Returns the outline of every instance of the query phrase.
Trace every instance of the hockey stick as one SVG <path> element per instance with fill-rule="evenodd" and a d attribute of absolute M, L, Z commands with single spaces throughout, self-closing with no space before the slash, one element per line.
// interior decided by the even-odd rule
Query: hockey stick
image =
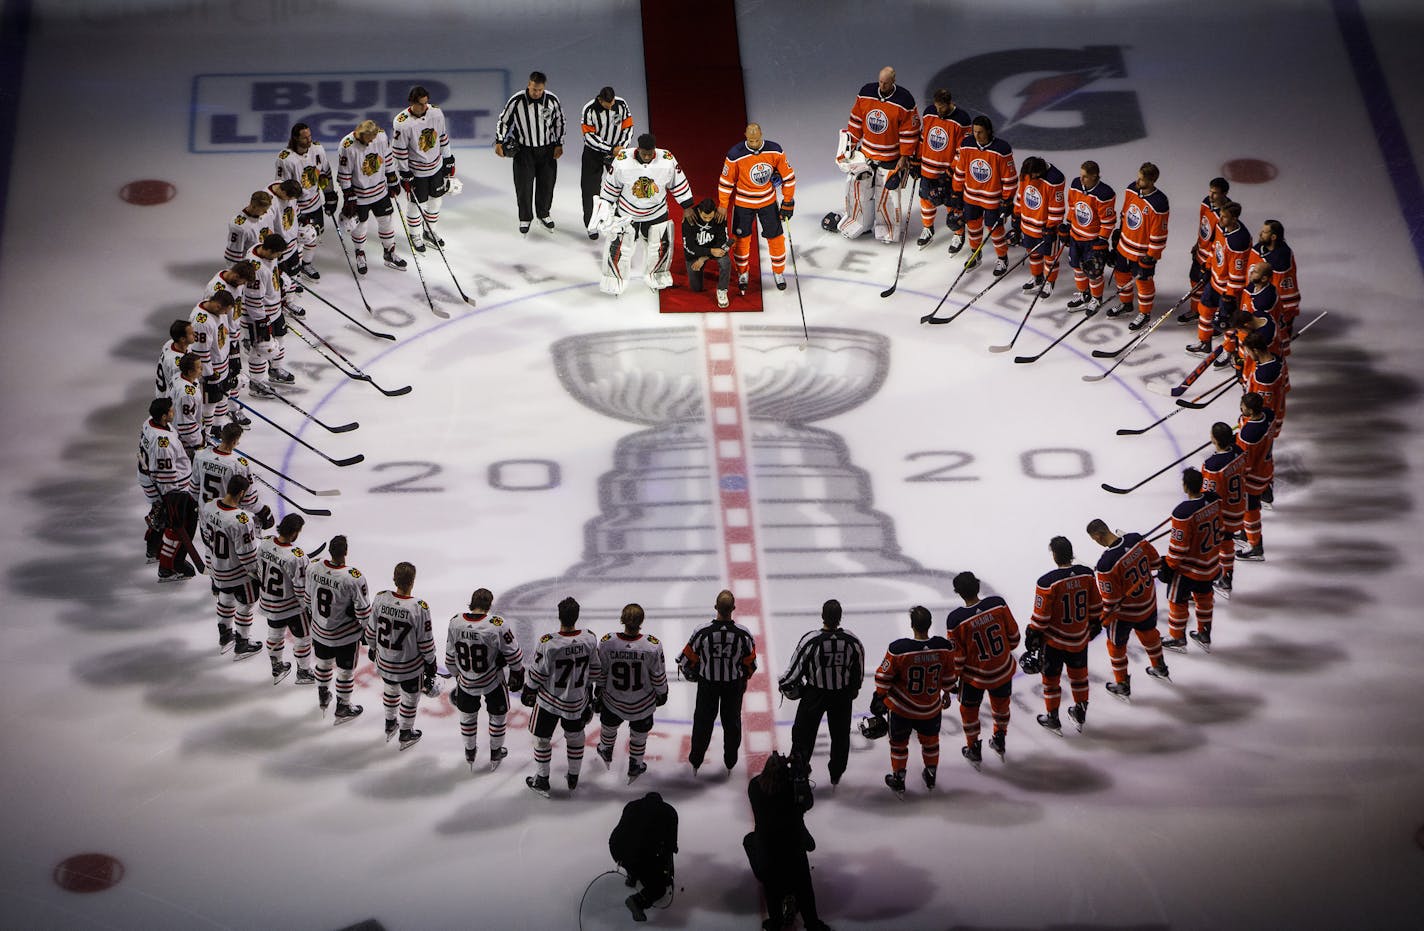
<path fill-rule="evenodd" d="M 342 467 L 353 465 L 364 461 L 364 455 L 360 454 L 344 459 L 337 459 L 330 456 L 272 420 L 250 405 L 239 400 L 232 399 L 242 408 L 275 428 L 280 432 L 288 436 L 300 445 L 316 453 L 333 464 Z"/>
<path fill-rule="evenodd" d="M 994 287 L 1009 277 L 1007 276 L 1029 259 L 1031 253 L 1026 253 L 1011 266 L 1007 268 L 1004 274 L 995 278 L 966 304 L 948 317 L 944 318 L 933 317 L 926 322 L 932 325 L 944 325 L 952 322 L 965 312 Z"/>
<path fill-rule="evenodd" d="M 432 245 L 440 255 L 445 266 L 462 300 L 471 306 L 476 306 L 476 302 L 465 293 L 450 265 L 444 251 L 444 247 L 437 242 L 438 238 L 422 210 L 421 214 L 424 230 L 432 241 Z"/>
<path fill-rule="evenodd" d="M 1170 390 L 1170 397 L 1178 398 L 1187 391 L 1206 370 L 1214 363 L 1225 347 L 1224 344 L 1216 347 L 1204 357 L 1201 363 L 1191 372 L 1187 375 L 1181 383 Z"/>
<path fill-rule="evenodd" d="M 1101 350 L 1094 350 L 1093 355 L 1098 358 L 1108 358 L 1127 350 L 1126 354 L 1120 355 L 1112 365 L 1099 374 L 1081 376 L 1082 381 L 1093 382 L 1104 380 L 1120 365 L 1163 323 L 1170 318 L 1171 314 L 1170 310 L 1160 317 L 1143 333 L 1134 335 L 1124 346 L 1112 353 L 1100 356 Z"/>
<path fill-rule="evenodd" d="M 237 453 L 252 463 L 278 476 L 287 482 L 314 496 L 340 496 L 340 489 L 319 490 L 313 489 L 301 483 L 290 476 L 241 450 L 236 448 Z"/>
<path fill-rule="evenodd" d="M 1168 535 L 1173 531 L 1169 528 L 1156 535 L 1146 538 L 1145 542 L 1151 543 Z"/>
<path fill-rule="evenodd" d="M 364 324 L 316 292 L 308 285 L 304 285 L 306 292 L 310 294 L 372 336 L 378 338 L 394 341 L 397 337 L 392 334 L 374 330 Z"/>
<path fill-rule="evenodd" d="M 1203 400 L 1208 395 L 1220 389 L 1225 389 L 1239 384 L 1237 373 L 1233 373 L 1221 382 L 1207 389 L 1193 401 L 1179 399 L 1175 402 L 1181 409 L 1201 410 L 1216 400 L 1216 396 Z"/>
<path fill-rule="evenodd" d="M 931 324 L 936 322 L 935 316 L 963 277 L 970 269 L 976 265 L 984 247 L 990 240 L 993 230 L 985 231 L 984 237 L 965 262 L 963 267 L 933 310 L 920 318 L 920 324 Z M 1004 221 L 1002 217 L 993 229 L 998 229 L 1002 227 Z"/>
<path fill-rule="evenodd" d="M 801 317 L 803 324 L 803 333 L 805 341 L 802 347 L 803 351 L 809 344 L 809 335 L 799 281 L 799 271 L 797 267 L 795 252 L 790 232 L 789 223 L 784 221 L 783 226 L 786 235 L 788 251 L 790 254 L 794 276 L 796 280 L 796 290 Z"/>
<path fill-rule="evenodd" d="M 341 231 L 340 219 L 332 214 L 331 219 L 348 265 L 359 294 L 368 313 L 373 314 L 371 306 L 365 296 L 360 277 L 355 267 L 344 236 Z"/>
<path fill-rule="evenodd" d="M 1013 359 L 1016 364 L 1031 364 L 1039 360 L 1053 348 L 1064 340 L 1079 328 L 1094 318 L 1086 315 L 1053 341 L 1038 354 L 1031 356 L 1017 356 Z"/>
<path fill-rule="evenodd" d="M 1126 488 L 1116 486 L 1106 483 L 1102 483 L 1101 487 L 1106 491 L 1114 494 L 1123 495 L 1130 493 L 1169 471 L 1181 463 L 1191 458 L 1214 442 L 1210 440 L 1145 478 L 1136 484 Z"/>
<path fill-rule="evenodd" d="M 321 352 L 300 330 L 294 328 L 289 320 L 289 329 L 293 332 L 318 354 L 329 362 L 345 375 L 353 380 L 364 381 L 383 394 L 389 397 L 408 395 L 412 390 L 412 386 L 407 385 L 397 389 L 387 389 L 382 387 L 328 341 L 313 330 L 305 321 L 301 321 L 310 336 L 314 338 L 348 365 L 352 371 L 348 371 L 330 357 Z"/>
<path fill-rule="evenodd" d="M 1115 350 L 1092 350 L 1092 356 L 1096 358 L 1115 358 L 1128 351 L 1133 350 L 1143 341 L 1183 303 L 1194 295 L 1201 286 L 1194 287 L 1168 309 L 1164 313 L 1146 332 L 1138 334 L 1134 333 L 1124 345 Z M 1121 294 L 1130 285 L 1118 290 Z M 1090 380 L 1085 375 L 1084 380 Z"/>
<path fill-rule="evenodd" d="M 1119 428 L 1115 434 L 1121 436 L 1128 435 L 1141 435 L 1160 425 L 1184 409 L 1187 403 L 1179 400 L 1177 405 L 1183 405 L 1176 408 L 1144 428 L 1137 429 Z M 1205 406 L 1215 400 L 1227 391 L 1232 386 L 1232 382 L 1226 382 L 1198 396 L 1198 400 L 1204 398 L 1213 391 L 1219 391 L 1217 395 L 1194 409 L 1198 409 Z"/>
<path fill-rule="evenodd" d="M 400 221 L 412 253 L 412 260 L 414 264 L 430 309 L 434 315 L 442 319 L 450 319 L 448 312 L 437 309 L 424 278 L 415 243 L 408 222 L 408 215 L 405 210 L 401 209 Z M 420 209 L 418 202 L 414 202 L 407 192 L 407 204 L 414 203 L 418 211 Z M 393 197 L 391 201 L 399 207 L 400 201 Z"/>
<path fill-rule="evenodd" d="M 353 422 L 333 427 L 280 394 L 274 391 L 273 396 L 279 401 L 295 410 L 320 427 L 332 433 L 337 434 L 353 431 L 359 427 L 359 423 Z"/>
<path fill-rule="evenodd" d="M 902 270 L 906 244 L 908 239 L 908 231 L 910 211 L 904 211 L 902 226 L 902 238 L 894 279 L 890 287 L 880 293 L 880 298 L 888 298 L 895 293 Z M 912 209 L 916 198 L 912 196 Z"/>
<path fill-rule="evenodd" d="M 995 345 L 989 347 L 990 351 L 996 353 L 1006 352 L 1013 348 L 1026 323 L 1043 293 L 1042 287 L 1035 288 L 1035 294 L 1010 343 L 1006 345 Z M 1056 265 L 1063 249 L 1061 242 L 1050 261 L 1050 266 Z"/>
<path fill-rule="evenodd" d="M 329 509 L 317 508 L 310 509 L 303 506 L 279 490 L 269 482 L 258 475 L 253 474 L 253 478 L 268 488 L 281 499 L 285 501 L 304 515 L 329 517 L 332 513 Z"/>

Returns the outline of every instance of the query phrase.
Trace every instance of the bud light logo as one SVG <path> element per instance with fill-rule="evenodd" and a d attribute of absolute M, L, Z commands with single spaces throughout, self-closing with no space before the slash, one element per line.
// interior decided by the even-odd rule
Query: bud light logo
<path fill-rule="evenodd" d="M 1124 223 L 1129 229 L 1136 230 L 1142 225 L 1142 215 L 1141 208 L 1137 205 L 1133 203 L 1124 213 Z"/>
<path fill-rule="evenodd" d="M 883 133 L 888 129 L 889 123 L 887 115 L 881 109 L 875 109 L 870 111 L 866 118 L 866 125 L 871 132 L 878 134 Z"/>
<path fill-rule="evenodd" d="M 329 149 L 360 122 L 370 118 L 389 133 L 393 118 L 408 105 L 407 96 L 413 85 L 426 87 L 431 103 L 442 108 L 452 144 L 492 145 L 498 114 L 510 93 L 507 69 L 458 69 L 360 73 L 312 72 L 197 75 L 193 80 L 189 150 L 195 153 L 273 152 L 286 146 L 294 122 L 308 123 L 315 138 Z"/>
<path fill-rule="evenodd" d="M 1023 190 L 1023 205 L 1029 210 L 1036 211 L 1043 205 L 1042 197 L 1038 189 L 1033 186 L 1025 186 Z"/>
<path fill-rule="evenodd" d="M 1078 225 L 1086 227 L 1092 224 L 1095 217 L 1091 208 L 1086 202 L 1078 202 L 1074 208 L 1074 214 L 1075 220 Z"/>
<path fill-rule="evenodd" d="M 941 126 L 935 126 L 930 131 L 928 138 L 929 147 L 934 151 L 944 151 L 947 147 L 949 139 L 948 133 Z"/>
<path fill-rule="evenodd" d="M 764 185 L 770 182 L 773 172 L 772 167 L 764 162 L 758 162 L 751 170 L 749 174 L 752 182 L 757 185 Z"/>
<path fill-rule="evenodd" d="M 970 168 L 970 175 L 976 182 L 983 183 L 987 183 L 990 179 L 992 175 L 992 171 L 988 162 L 981 158 L 976 158 L 971 161 Z"/>

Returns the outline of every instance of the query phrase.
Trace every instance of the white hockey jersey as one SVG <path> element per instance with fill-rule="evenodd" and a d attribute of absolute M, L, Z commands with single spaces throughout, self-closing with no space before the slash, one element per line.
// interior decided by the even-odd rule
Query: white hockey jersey
<path fill-rule="evenodd" d="M 538 707 L 565 718 L 576 718 L 583 714 L 592 685 L 601 678 L 602 670 L 596 635 L 586 628 L 568 632 L 561 631 L 543 636 L 540 640 L 526 682 L 526 688 L 535 688 L 538 693 Z"/>
<path fill-rule="evenodd" d="M 177 434 L 170 429 L 157 426 L 151 419 L 146 419 L 142 426 L 138 452 L 138 475 L 139 483 L 150 502 L 158 500 L 162 495 L 175 491 L 191 492 L 191 463 Z"/>
<path fill-rule="evenodd" d="M 339 151 L 337 181 L 339 186 L 348 197 L 354 197 L 356 205 L 373 205 L 387 195 L 387 175 L 395 175 L 396 165 L 388 138 L 383 131 L 377 134 L 370 144 L 362 143 L 352 132 L 341 140 Z"/>
<path fill-rule="evenodd" d="M 273 198 L 271 212 L 274 218 L 274 227 L 272 231 L 283 235 L 287 245 L 278 261 L 285 262 L 297 253 L 301 246 L 298 224 L 300 205 L 299 199 L 287 199 L 277 191 L 278 185 L 275 183 L 268 188 Z"/>
<path fill-rule="evenodd" d="M 220 590 L 234 588 L 257 581 L 260 571 L 257 555 L 258 550 L 256 521 L 248 511 L 240 507 L 228 507 L 220 499 L 203 503 L 199 516 L 199 532 L 208 552 L 207 572 L 213 585 Z"/>
<path fill-rule="evenodd" d="M 205 505 L 223 496 L 226 492 L 228 481 L 235 475 L 241 475 L 249 479 L 249 486 L 240 501 L 240 507 L 255 513 L 260 506 L 250 466 L 245 458 L 235 453 L 222 451 L 218 446 L 212 446 L 199 451 L 193 459 L 193 480 L 196 496 L 201 504 Z"/>
<path fill-rule="evenodd" d="M 331 168 L 323 146 L 314 140 L 304 154 L 289 148 L 283 149 L 276 158 L 275 181 L 296 180 L 302 187 L 302 194 L 299 200 L 299 212 L 305 214 L 321 209 L 324 189 L 331 185 Z"/>
<path fill-rule="evenodd" d="M 302 610 L 306 603 L 305 584 L 309 559 L 300 548 L 290 543 L 279 543 L 275 535 L 261 539 L 258 549 L 258 558 L 260 565 L 260 608 L 269 620 L 288 618 Z"/>
<path fill-rule="evenodd" d="M 201 384 L 178 378 L 170 390 L 169 396 L 173 403 L 173 418 L 170 427 L 177 434 L 185 450 L 194 450 L 202 446 L 204 442 L 202 424 L 203 394 Z"/>
<path fill-rule="evenodd" d="M 644 164 L 636 157 L 637 150 L 625 150 L 613 159 L 611 171 L 605 173 L 601 193 L 602 199 L 615 209 L 616 213 L 635 222 L 651 222 L 664 219 L 669 215 L 666 200 L 669 195 L 686 209 L 694 202 L 690 186 L 673 154 L 663 149 L 655 149 L 655 155 L 651 162 Z"/>
<path fill-rule="evenodd" d="M 366 641 L 375 645 L 377 671 L 385 681 L 402 682 L 421 676 L 426 665 L 435 663 L 435 646 L 429 607 L 423 600 L 386 590 L 378 593 L 372 601 L 371 614 L 366 624 Z"/>
<path fill-rule="evenodd" d="M 262 241 L 269 233 L 277 231 L 279 219 L 274 210 L 270 208 L 258 217 L 249 216 L 243 209 L 228 224 L 228 233 L 224 250 L 224 257 L 230 263 L 240 261 L 254 245 Z"/>
<path fill-rule="evenodd" d="M 252 325 L 267 323 L 274 319 L 280 311 L 282 300 L 282 280 L 277 258 L 263 258 L 257 255 L 255 247 L 247 252 L 245 259 L 255 266 L 256 276 L 253 284 L 244 287 L 243 301 L 244 311 Z"/>
<path fill-rule="evenodd" d="M 312 620 L 311 633 L 315 641 L 329 647 L 343 647 L 359 641 L 371 615 L 371 607 L 366 578 L 358 569 L 324 560 L 310 564 L 307 575 L 306 591 L 308 608 Z"/>
<path fill-rule="evenodd" d="M 445 654 L 445 666 L 454 672 L 461 690 L 473 694 L 484 694 L 504 684 L 499 668 L 507 666 L 514 670 L 521 670 L 523 661 L 522 652 L 512 631 L 499 616 L 463 614 L 451 618 L 448 627 Z"/>
<path fill-rule="evenodd" d="M 602 673 L 596 683 L 602 688 L 604 706 L 626 720 L 638 720 L 651 715 L 659 697 L 668 695 L 664 650 L 659 640 L 651 635 L 640 635 L 630 638 L 624 632 L 605 634 L 598 643 Z"/>
<path fill-rule="evenodd" d="M 401 172 L 409 171 L 418 177 L 427 177 L 440 173 L 444 157 L 449 157 L 451 153 L 444 115 L 438 107 L 429 106 L 422 116 L 417 117 L 408 108 L 400 112 L 393 121 L 392 150 L 396 165 Z"/>
<path fill-rule="evenodd" d="M 243 294 L 244 290 L 240 285 L 230 284 L 222 278 L 221 270 L 211 278 L 205 286 L 202 296 L 199 300 L 205 300 L 219 291 L 225 291 L 232 295 L 234 299 L 230 323 L 230 333 L 236 334 L 241 323 Z"/>
<path fill-rule="evenodd" d="M 190 350 L 199 356 L 202 363 L 200 375 L 211 380 L 221 380 L 227 376 L 230 342 L 234 332 L 232 320 L 228 314 L 206 310 L 199 304 L 190 313 L 190 322 L 193 326 L 195 337 Z"/>
<path fill-rule="evenodd" d="M 185 351 L 177 349 L 171 340 L 164 343 L 156 370 L 155 381 L 155 397 L 168 397 L 172 387 L 179 379 L 179 362 Z"/>

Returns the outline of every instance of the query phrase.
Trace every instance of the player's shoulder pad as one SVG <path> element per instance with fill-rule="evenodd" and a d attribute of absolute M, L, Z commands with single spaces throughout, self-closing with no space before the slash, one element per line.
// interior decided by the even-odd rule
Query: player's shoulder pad
<path fill-rule="evenodd" d="M 191 384 L 186 384 L 184 390 L 185 394 L 189 396 L 195 395 L 195 385 Z"/>
<path fill-rule="evenodd" d="M 429 607 L 427 603 L 423 600 L 418 599 L 417 604 L 423 609 L 428 611 Z"/>
<path fill-rule="evenodd" d="M 362 573 L 356 568 L 352 567 L 353 568 L 349 568 L 349 574 L 352 578 L 359 579 L 362 577 Z"/>
<path fill-rule="evenodd" d="M 553 634 L 549 633 L 544 635 L 540 637 L 539 641 L 538 641 L 541 645 L 550 641 L 553 639 Z"/>
<path fill-rule="evenodd" d="M 878 97 L 878 82 L 873 81 L 863 85 L 859 92 L 859 96 Z"/>
<path fill-rule="evenodd" d="M 903 86 L 898 86 L 887 102 L 892 102 L 900 106 L 904 109 L 912 113 L 915 111 L 916 107 L 913 94 Z M 878 87 L 878 83 L 874 86 Z"/>
<path fill-rule="evenodd" d="M 200 324 L 207 322 L 208 316 L 206 312 L 198 311 L 195 316 L 195 321 Z"/>
<path fill-rule="evenodd" d="M 1169 209 L 1169 201 L 1167 196 L 1163 190 L 1158 188 L 1150 195 L 1143 197 L 1143 200 L 1156 211 L 1161 212 L 1167 212 Z"/>
<path fill-rule="evenodd" d="M 239 213 L 234 220 L 237 225 L 244 225 L 247 221 L 247 217 L 243 214 Z"/>
<path fill-rule="evenodd" d="M 298 547 L 293 547 L 292 552 L 293 556 L 300 558 L 304 558 L 305 554 L 303 550 Z"/>
<path fill-rule="evenodd" d="M 505 620 L 501 617 L 496 615 L 489 615 L 486 619 L 491 625 L 496 627 L 503 626 Z"/>
<path fill-rule="evenodd" d="M 607 633 L 600 638 L 600 642 L 605 642 L 610 640 L 613 638 L 613 634 L 611 633 Z"/>
<path fill-rule="evenodd" d="M 619 154 L 615 156 L 614 161 L 622 161 L 626 160 L 627 156 L 626 150 L 624 150 L 619 152 Z"/>
<path fill-rule="evenodd" d="M 1007 607 L 1006 603 L 1002 597 L 997 595 L 990 595 L 981 599 L 980 603 L 976 607 L 981 608 L 981 613 L 1002 606 Z"/>
<path fill-rule="evenodd" d="M 354 144 L 354 136 L 349 135 L 342 139 L 341 145 L 342 149 L 347 148 Z"/>
<path fill-rule="evenodd" d="M 1044 175 L 1044 179 L 1048 184 L 1056 186 L 1064 184 L 1065 180 L 1065 176 L 1057 166 L 1050 164 L 1048 169 Z"/>
<path fill-rule="evenodd" d="M 666 160 L 674 160 L 674 157 L 670 151 L 663 150 L 662 158 Z"/>
<path fill-rule="evenodd" d="M 399 123 L 403 122 L 407 120 L 409 116 L 408 110 L 402 110 L 395 118 L 395 122 Z"/>
<path fill-rule="evenodd" d="M 158 436 L 158 444 L 159 448 L 167 448 L 169 445 L 169 440 L 167 436 Z"/>
<path fill-rule="evenodd" d="M 291 153 L 288 149 L 283 149 L 278 156 L 279 160 L 284 160 L 288 158 Z"/>
<path fill-rule="evenodd" d="M 660 641 L 653 635 L 649 634 L 650 635 L 646 635 L 646 639 L 650 644 L 659 645 Z"/>
<path fill-rule="evenodd" d="M 244 511 L 238 511 L 235 520 L 241 524 L 245 524 L 249 522 L 248 514 Z"/>
<path fill-rule="evenodd" d="M 1013 150 L 1011 144 L 1006 140 L 1001 137 L 996 136 L 986 148 L 999 154 L 1004 155 L 1011 155 Z"/>
<path fill-rule="evenodd" d="M 242 466 L 246 467 L 250 467 L 248 460 L 244 457 L 238 455 L 237 460 Z"/>
<path fill-rule="evenodd" d="M 1062 578 L 1065 571 L 1063 568 L 1056 568 L 1042 575 L 1037 580 L 1036 585 L 1040 587 L 1049 587 L 1055 582 Z"/>

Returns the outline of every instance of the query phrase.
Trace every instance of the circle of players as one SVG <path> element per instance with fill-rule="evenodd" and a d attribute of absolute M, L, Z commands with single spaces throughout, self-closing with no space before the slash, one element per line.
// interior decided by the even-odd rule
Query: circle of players
<path fill-rule="evenodd" d="M 982 764 L 979 707 L 988 694 L 994 724 L 988 747 L 1005 756 L 1016 648 L 1022 671 L 1042 676 L 1045 709 L 1037 723 L 1061 735 L 1061 674 L 1066 667 L 1072 701 L 1065 713 L 1081 731 L 1089 703 L 1088 645 L 1104 631 L 1113 677 L 1107 691 L 1126 701 L 1132 696 L 1126 645 L 1134 635 L 1148 654 L 1147 676 L 1168 678 L 1164 651 L 1186 652 L 1189 638 L 1210 651 L 1215 592 L 1230 597 L 1236 560 L 1264 560 L 1260 512 L 1272 502 L 1272 446 L 1284 421 L 1288 354 L 1299 302 L 1294 259 L 1279 221 L 1267 219 L 1253 243 L 1224 178 L 1215 178 L 1202 201 L 1191 253 L 1191 308 L 1177 322 L 1197 321 L 1197 341 L 1187 348 L 1219 366 L 1235 364 L 1243 392 L 1238 426 L 1215 422 L 1204 462 L 1181 473 L 1185 499 L 1170 513 L 1165 554 L 1141 533 L 1118 533 L 1096 518 L 1085 531 L 1103 550 L 1094 569 L 1075 562 L 1072 542 L 1058 535 L 1048 546 L 1055 567 L 1037 581 L 1032 616 L 1023 632 L 1002 596 L 981 597 L 978 578 L 963 571 L 952 582 L 963 603 L 948 614 L 945 636 L 932 635 L 929 609 L 910 609 L 910 636 L 892 642 L 877 670 L 865 737 L 890 736 L 890 788 L 904 793 L 910 733 L 919 734 L 926 786 L 936 783 L 940 714 L 958 694 L 968 762 Z M 312 258 L 327 216 L 339 210 L 330 162 L 308 126 L 298 123 L 276 161 L 276 179 L 229 223 L 225 268 L 211 279 L 188 319 L 173 321 L 139 448 L 139 482 L 151 503 L 146 541 L 161 580 L 188 579 L 204 566 L 193 539 L 200 536 L 216 601 L 220 650 L 241 661 L 263 651 L 251 635 L 255 607 L 263 609 L 274 685 L 293 673 L 283 651 L 290 631 L 298 685 L 316 684 L 317 703 L 339 726 L 363 714 L 351 698 L 362 645 L 382 681 L 386 738 L 405 750 L 422 738 L 415 725 L 419 695 L 438 696 L 436 652 L 429 605 L 413 596 L 416 568 L 405 561 L 393 568 L 393 588 L 369 596 L 366 576 L 346 563 L 347 538 L 332 537 L 321 560 L 297 546 L 305 519 L 290 513 L 279 524 L 257 497 L 249 460 L 236 450 L 248 420 L 236 400 L 243 380 L 253 396 L 268 397 L 294 378 L 283 366 L 284 315 L 305 316 L 291 300 L 297 274 L 319 279 Z M 1167 244 L 1169 207 L 1155 164 L 1143 163 L 1118 200 L 1092 160 L 1071 181 L 1044 157 L 1030 157 L 1016 170 L 1011 146 L 983 115 L 972 118 L 941 88 L 921 114 L 888 67 L 857 93 L 836 160 L 846 175 L 845 211 L 827 215 L 822 226 L 853 239 L 871 231 L 885 243 L 906 236 L 900 199 L 918 178 L 921 249 L 930 245 L 942 207 L 954 254 L 968 244 L 973 269 L 988 238 L 996 255 L 995 276 L 1006 273 L 1010 245 L 1025 247 L 1032 277 L 1023 290 L 1051 294 L 1065 249 L 1076 289 L 1067 306 L 1092 316 L 1103 304 L 1109 268 L 1118 300 L 1108 317 L 1138 311 L 1129 328 L 1145 327 L 1153 313 L 1155 267 Z M 503 743 L 511 691 L 531 708 L 537 773 L 526 781 L 539 794 L 549 794 L 550 739 L 557 725 L 567 733 L 569 788 L 577 786 L 587 722 L 601 714 L 599 757 L 609 764 L 619 723 L 630 723 L 628 778 L 639 777 L 654 708 L 668 700 L 663 646 L 641 630 L 644 611 L 632 603 L 622 611 L 622 630 L 599 638 L 578 624 L 579 604 L 569 597 L 558 605 L 560 629 L 541 638 L 529 665 L 511 627 L 491 611 L 494 595 L 482 587 L 449 623 L 445 653 L 468 762 L 476 767 L 479 710 L 486 710 L 491 770 L 509 754 Z M 386 266 L 405 268 L 394 252 L 393 202 L 404 190 L 413 249 L 443 245 L 434 228 L 455 167 L 439 109 L 418 86 L 393 124 L 394 147 L 369 119 L 342 140 L 335 183 L 343 192 L 342 218 L 356 248 L 353 275 L 364 275 L 366 220 L 376 215 Z M 823 712 L 831 714 L 831 782 L 845 770 L 851 699 L 860 691 L 865 657 L 854 635 L 840 629 L 839 603 L 823 608 L 823 628 L 804 637 L 779 687 L 799 700 L 795 751 L 808 759 Z M 734 263 L 745 268 L 752 213 L 764 222 L 790 220 L 792 183 L 778 211 L 767 178 L 795 181 L 784 152 L 755 126 L 729 153 L 723 176 L 757 178 L 756 190 L 724 187 L 715 219 L 704 209 L 698 222 L 722 224 L 733 196 Z M 733 620 L 734 598 L 725 591 L 716 600 L 717 618 L 697 631 L 678 657 L 679 667 L 700 685 L 693 745 L 705 752 L 717 703 L 704 710 L 703 685 L 743 688 L 757 666 L 753 638 Z M 1158 635 L 1155 579 L 1165 584 L 1169 636 Z M 784 262 L 779 234 L 768 242 L 779 286 Z M 728 727 L 725 761 L 734 766 L 737 746 Z"/>

